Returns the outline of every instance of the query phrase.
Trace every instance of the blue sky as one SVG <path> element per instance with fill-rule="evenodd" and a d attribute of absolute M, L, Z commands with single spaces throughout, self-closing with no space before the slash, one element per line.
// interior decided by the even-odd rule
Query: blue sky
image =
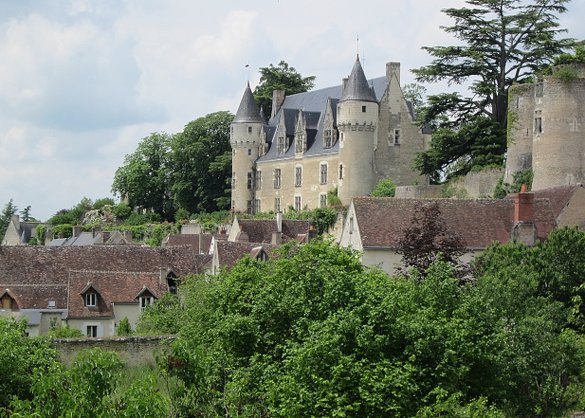
<path fill-rule="evenodd" d="M 429 56 L 419 47 L 449 43 L 451 38 L 438 27 L 450 23 L 440 9 L 462 5 L 464 0 L 362 0 L 356 3 L 346 1 L 268 0 L 201 2 L 182 0 L 21 0 L 0 2 L 0 206 L 12 198 L 19 209 L 31 204 L 33 216 L 45 220 L 60 209 L 71 207 L 85 196 L 93 199 L 109 196 L 113 176 L 126 154 L 133 152 L 140 139 L 152 132 L 178 132 L 191 120 L 218 110 L 235 112 L 248 77 L 253 87 L 258 81 L 258 68 L 284 59 L 304 75 L 316 75 L 317 88 L 336 84 L 351 71 L 356 51 L 356 35 L 360 37 L 360 52 L 367 78 L 383 75 L 387 61 L 401 61 L 403 84 L 414 80 L 409 70 L 429 63 Z M 585 39 L 585 1 L 573 0 L 560 22 L 572 38 Z"/>

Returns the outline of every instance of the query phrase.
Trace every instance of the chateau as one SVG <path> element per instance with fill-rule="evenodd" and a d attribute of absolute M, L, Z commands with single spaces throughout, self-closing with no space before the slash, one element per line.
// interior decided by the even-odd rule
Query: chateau
<path fill-rule="evenodd" d="M 505 181 L 511 184 L 514 173 L 532 169 L 534 176 L 531 190 L 540 190 L 560 186 L 585 183 L 585 64 L 572 64 L 556 68 L 552 76 L 546 76 L 534 83 L 514 85 L 510 89 L 509 95 L 508 118 L 509 131 Z"/>
<path fill-rule="evenodd" d="M 321 207 L 327 206 L 327 193 L 336 189 L 342 203 L 348 206 L 352 197 L 369 194 L 380 179 L 389 177 L 398 185 L 423 184 L 427 181 L 412 168 L 416 154 L 423 150 L 430 135 L 424 133 L 414 122 L 414 112 L 410 103 L 405 100 L 400 87 L 400 63 L 387 63 L 385 76 L 367 80 L 358 56 L 348 78 L 344 78 L 341 85 L 285 97 L 284 91 L 274 91 L 271 116 L 268 122 L 256 104 L 248 83 L 231 127 L 230 140 L 232 148 L 232 211 L 250 213 Z"/>

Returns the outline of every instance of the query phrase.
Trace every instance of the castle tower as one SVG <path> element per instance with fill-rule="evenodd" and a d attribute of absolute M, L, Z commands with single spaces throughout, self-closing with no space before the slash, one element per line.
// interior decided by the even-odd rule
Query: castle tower
<path fill-rule="evenodd" d="M 342 96 L 338 104 L 337 117 L 337 123 L 340 134 L 339 143 L 339 178 L 338 195 L 343 205 L 348 205 L 352 197 L 369 194 L 374 186 L 375 179 L 373 167 L 374 159 L 374 145 L 379 114 L 379 105 L 373 90 L 368 84 L 358 56 L 348 79 L 344 83 Z"/>
<path fill-rule="evenodd" d="M 248 82 L 240 104 L 230 129 L 230 142 L 232 149 L 232 201 L 231 208 L 233 212 L 255 212 L 260 210 L 255 197 L 256 182 L 261 180 L 256 178 L 255 162 L 264 149 L 263 130 L 264 121 L 257 106 Z"/>

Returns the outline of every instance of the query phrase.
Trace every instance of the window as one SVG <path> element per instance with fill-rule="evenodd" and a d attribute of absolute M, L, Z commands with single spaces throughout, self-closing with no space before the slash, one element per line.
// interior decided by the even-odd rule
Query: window
<path fill-rule="evenodd" d="M 89 337 L 94 338 L 98 336 L 97 333 L 97 325 L 90 325 L 86 326 L 86 336 Z"/>
<path fill-rule="evenodd" d="M 295 196 L 295 207 L 294 205 L 295 211 L 301 211 L 302 209 L 302 201 L 301 196 Z"/>
<path fill-rule="evenodd" d="M 333 130 L 331 129 L 326 129 L 324 132 L 324 148 L 331 148 L 333 145 Z"/>
<path fill-rule="evenodd" d="M 253 207 L 252 209 L 253 201 L 251 200 L 247 200 L 247 207 L 246 212 L 250 214 L 252 213 L 252 211 Z"/>
<path fill-rule="evenodd" d="M 261 211 L 261 200 L 259 199 L 255 199 L 255 202 L 254 213 L 260 213 Z"/>
<path fill-rule="evenodd" d="M 344 169 L 343 164 L 340 164 L 339 167 L 339 179 L 343 179 L 344 177 Z"/>
<path fill-rule="evenodd" d="M 321 194 L 320 195 L 320 208 L 325 208 L 327 205 L 327 194 L 323 193 Z"/>
<path fill-rule="evenodd" d="M 281 199 L 278 197 L 276 197 L 274 203 L 274 211 L 277 213 L 281 211 Z"/>
<path fill-rule="evenodd" d="M 277 150 L 278 154 L 284 154 L 286 151 L 286 139 L 284 135 L 279 135 L 277 139 Z"/>
<path fill-rule="evenodd" d="M 301 187 L 302 185 L 302 167 L 295 167 L 295 187 Z"/>
<path fill-rule="evenodd" d="M 85 296 L 85 306 L 88 307 L 95 307 L 97 304 L 97 294 L 92 292 L 90 293 L 86 293 Z"/>
<path fill-rule="evenodd" d="M 252 172 L 248 172 L 247 175 L 247 188 L 248 190 L 252 189 L 253 183 L 253 174 Z"/>
<path fill-rule="evenodd" d="M 352 234 L 354 230 L 354 220 L 353 215 L 351 218 L 350 216 L 349 223 L 349 234 Z"/>
<path fill-rule="evenodd" d="M 152 305 L 154 302 L 154 297 L 151 295 L 146 295 L 139 297 L 139 305 L 142 312 L 147 306 L 148 306 Z"/>
<path fill-rule="evenodd" d="M 247 150 L 247 155 L 250 156 L 252 155 L 252 150 L 253 149 L 249 148 Z"/>
<path fill-rule="evenodd" d="M 326 163 L 322 163 L 320 166 L 320 184 L 327 184 L 328 178 L 327 179 L 328 171 L 327 173 L 328 167 Z"/>
<path fill-rule="evenodd" d="M 366 111 L 366 107 L 364 104 L 362 107 L 362 113 L 365 113 Z"/>
<path fill-rule="evenodd" d="M 247 127 L 248 133 L 252 133 L 252 127 L 250 126 Z"/>
<path fill-rule="evenodd" d="M 401 131 L 400 129 L 396 129 L 394 130 L 393 143 L 395 145 L 399 145 L 400 143 L 400 137 Z"/>
<path fill-rule="evenodd" d="M 298 132 L 296 138 L 296 147 L 295 152 L 298 153 L 303 153 L 306 151 L 306 147 L 305 134 L 302 132 Z"/>
<path fill-rule="evenodd" d="M 542 122 L 541 111 L 537 111 L 535 112 L 534 129 L 534 133 L 537 134 L 542 133 L 543 129 L 542 128 Z"/>
<path fill-rule="evenodd" d="M 275 169 L 274 170 L 274 187 L 275 189 L 279 189 L 281 186 L 281 169 L 279 168 Z"/>
<path fill-rule="evenodd" d="M 255 184 L 256 190 L 261 190 L 262 180 L 262 173 L 261 171 L 257 171 L 256 174 L 256 180 Z"/>

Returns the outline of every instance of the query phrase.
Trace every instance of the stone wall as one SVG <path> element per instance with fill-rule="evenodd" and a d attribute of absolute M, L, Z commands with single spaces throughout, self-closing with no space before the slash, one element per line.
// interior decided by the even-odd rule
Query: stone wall
<path fill-rule="evenodd" d="M 175 337 L 173 336 L 152 336 L 148 337 L 127 337 L 105 338 L 76 338 L 56 339 L 52 341 L 59 354 L 60 359 L 66 364 L 70 364 L 75 358 L 79 352 L 85 349 L 98 348 L 107 351 L 112 351 L 117 353 L 125 364 L 130 367 L 142 366 L 155 364 L 155 354 L 171 344 Z"/>
<path fill-rule="evenodd" d="M 447 194 L 454 193 L 457 197 L 476 198 L 483 198 L 493 196 L 494 191 L 499 179 L 501 178 L 504 173 L 503 168 L 495 168 L 479 171 L 481 172 L 470 172 L 464 177 L 459 178 L 449 182 L 447 186 Z"/>
<path fill-rule="evenodd" d="M 396 186 L 395 197 L 400 198 L 419 198 L 426 199 L 439 198 L 443 197 L 443 185 L 416 185 L 414 186 Z"/>

